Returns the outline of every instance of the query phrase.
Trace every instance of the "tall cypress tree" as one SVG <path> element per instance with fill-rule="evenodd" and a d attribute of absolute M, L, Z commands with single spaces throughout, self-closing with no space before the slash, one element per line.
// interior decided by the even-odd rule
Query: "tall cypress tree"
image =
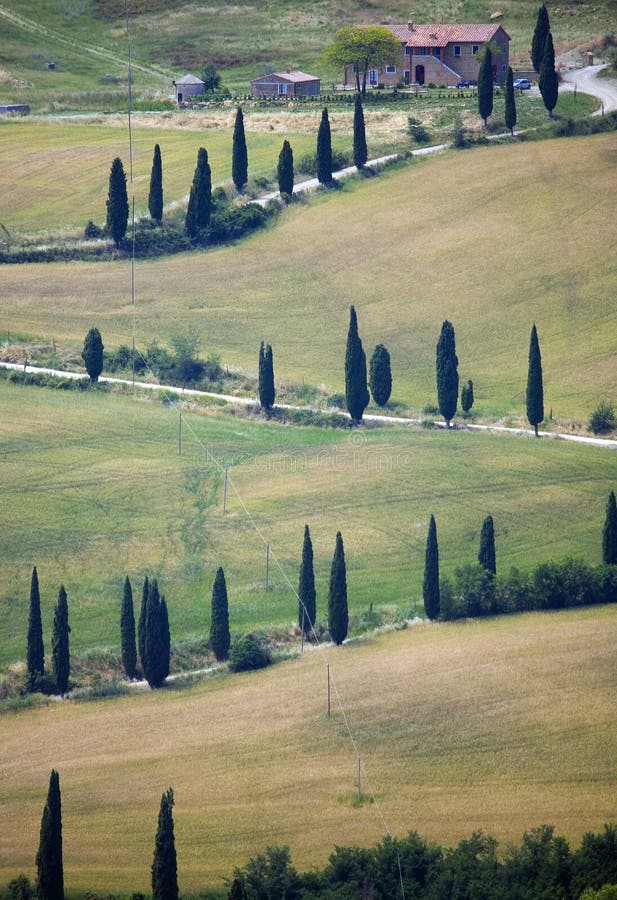
<path fill-rule="evenodd" d="M 158 222 L 162 221 L 163 209 L 163 197 L 162 164 L 160 148 L 158 143 L 154 147 L 153 160 L 151 172 L 148 206 L 151 218 Z"/>
<path fill-rule="evenodd" d="M 440 336 L 436 348 L 436 379 L 439 410 L 446 422 L 446 427 L 449 428 L 451 420 L 456 413 L 458 398 L 458 361 L 455 350 L 455 334 L 453 326 L 449 321 L 445 320 L 442 325 Z"/>
<path fill-rule="evenodd" d="M 463 387 L 461 391 L 461 406 L 464 412 L 468 413 L 473 405 L 474 401 L 474 392 L 472 380 L 468 380 Z"/>
<path fill-rule="evenodd" d="M 548 12 L 545 4 L 542 4 L 539 9 L 535 28 L 532 40 L 531 53 L 532 64 L 535 71 L 539 73 L 541 69 L 546 47 L 546 39 L 550 30 L 550 26 Z"/>
<path fill-rule="evenodd" d="M 152 867 L 152 900 L 178 900 L 177 863 L 175 844 L 173 816 L 174 794 L 170 787 L 162 796 L 159 813 Z"/>
<path fill-rule="evenodd" d="M 291 146 L 287 140 L 284 140 L 278 159 L 277 170 L 277 177 L 280 193 L 291 196 L 293 192 L 294 180 L 294 171 L 293 152 Z"/>
<path fill-rule="evenodd" d="M 128 224 L 129 206 L 126 181 L 126 177 L 121 159 L 117 157 L 113 161 L 110 173 L 107 207 L 106 231 L 113 237 L 117 247 L 125 236 Z"/>
<path fill-rule="evenodd" d="M 54 617 L 52 641 L 52 662 L 54 679 L 56 684 L 57 693 L 62 695 L 66 693 L 69 685 L 70 665 L 69 635 L 71 630 L 68 621 L 68 607 L 67 596 L 64 586 L 60 586 Z"/>
<path fill-rule="evenodd" d="M 305 524 L 302 552 L 302 560 L 300 568 L 298 593 L 299 601 L 299 625 L 305 637 L 309 638 L 313 631 L 316 615 L 316 595 L 313 560 L 313 548 L 308 524 Z"/>
<path fill-rule="evenodd" d="M 538 438 L 538 424 L 544 420 L 543 393 L 543 381 L 541 357 L 536 327 L 534 322 L 531 330 L 529 352 L 527 385 L 526 390 L 526 407 L 528 422 L 534 427 L 535 435 Z"/>
<path fill-rule="evenodd" d="M 123 666 L 127 677 L 131 679 L 136 677 L 137 662 L 136 639 L 135 623 L 133 599 L 131 582 L 127 574 L 124 584 L 123 597 L 121 611 L 120 629 L 121 635 L 121 651 Z"/>
<path fill-rule="evenodd" d="M 147 576 L 144 579 L 138 624 L 137 634 L 138 642 L 138 650 L 141 665 L 143 673 L 144 659 L 146 652 L 146 630 L 145 625 L 147 608 L 149 593 L 149 580 Z"/>
<path fill-rule="evenodd" d="M 223 568 L 219 567 L 216 573 L 212 591 L 211 608 L 210 643 L 217 661 L 223 661 L 228 658 L 230 646 L 228 599 L 225 576 Z"/>
<path fill-rule="evenodd" d="M 104 359 L 103 353 L 104 347 L 100 332 L 95 326 L 89 329 L 85 338 L 81 356 L 84 361 L 85 367 L 91 382 L 96 383 L 102 372 Z"/>
<path fill-rule="evenodd" d="M 481 62 L 479 67 L 477 92 L 479 113 L 484 121 L 486 127 L 488 117 L 492 114 L 493 108 L 493 80 L 492 53 L 487 43 L 483 49 Z"/>
<path fill-rule="evenodd" d="M 617 508 L 615 494 L 611 490 L 607 502 L 606 517 L 603 529 L 602 552 L 603 563 L 607 565 L 617 565 Z"/>
<path fill-rule="evenodd" d="M 358 332 L 357 318 L 354 306 L 351 306 L 345 358 L 345 387 L 347 408 L 353 422 L 359 423 L 369 402 L 369 394 L 367 384 L 366 358 Z"/>
<path fill-rule="evenodd" d="M 31 684 L 36 680 L 36 676 L 44 674 L 44 648 L 38 575 L 36 565 L 32 571 L 31 580 L 29 617 L 27 639 L 27 666 L 29 678 Z"/>
<path fill-rule="evenodd" d="M 62 829 L 61 796 L 58 772 L 52 769 L 50 776 L 48 794 L 41 821 L 39 846 L 36 859 L 37 871 L 37 897 L 41 900 L 64 900 Z"/>
<path fill-rule="evenodd" d="M 545 107 L 552 119 L 553 112 L 558 100 L 558 76 L 555 67 L 555 58 L 553 40 L 550 30 L 546 39 L 545 51 L 540 71 L 539 80 L 539 87 Z"/>
<path fill-rule="evenodd" d="M 259 359 L 259 370 L 258 374 L 260 406 L 266 410 L 271 410 L 274 404 L 275 396 L 275 391 L 272 348 L 269 344 L 265 345 L 263 341 L 260 346 Z"/>
<path fill-rule="evenodd" d="M 376 404 L 383 407 L 387 404 L 391 394 L 392 383 L 390 354 L 384 345 L 378 344 L 375 349 L 371 358 L 369 368 L 369 382 L 371 393 Z"/>
<path fill-rule="evenodd" d="M 494 575 L 496 575 L 496 559 L 494 533 L 494 525 L 492 516 L 488 515 L 485 519 L 482 526 L 480 541 L 480 547 L 478 557 L 478 561 L 482 567 Z"/>
<path fill-rule="evenodd" d="M 143 674 L 151 688 L 161 687 L 169 673 L 170 653 L 170 639 L 167 609 L 164 597 L 160 596 L 156 578 L 150 582 L 146 579 L 144 586 L 145 607 L 140 618 L 138 637 Z"/>
<path fill-rule="evenodd" d="M 360 93 L 356 93 L 355 100 L 353 127 L 353 152 L 354 164 L 358 169 L 362 169 L 366 163 L 368 156 L 364 115 L 363 110 L 362 97 Z"/>
<path fill-rule="evenodd" d="M 168 610 L 165 597 L 161 595 L 160 602 L 160 618 L 161 640 L 161 655 L 160 668 L 161 684 L 166 679 L 170 672 L 170 665 L 171 643 Z"/>
<path fill-rule="evenodd" d="M 508 67 L 506 79 L 505 92 L 505 125 L 510 131 L 512 136 L 517 119 L 517 115 L 513 83 L 513 72 L 511 67 Z"/>
<path fill-rule="evenodd" d="M 423 585 L 423 597 L 426 615 L 429 619 L 434 620 L 438 618 L 440 613 L 439 561 L 439 555 L 437 534 L 435 518 L 431 513 L 427 538 L 425 557 L 425 563 Z"/>
<path fill-rule="evenodd" d="M 232 179 L 234 184 L 239 192 L 243 191 L 248 179 L 248 157 L 242 108 L 238 107 L 234 127 L 233 135 L 232 158 Z"/>
<path fill-rule="evenodd" d="M 323 108 L 322 114 L 317 137 L 317 177 L 320 184 L 327 185 L 332 182 L 332 156 L 331 133 L 327 108 Z"/>
<path fill-rule="evenodd" d="M 330 635 L 335 644 L 340 645 L 345 640 L 348 630 L 348 606 L 347 595 L 346 566 L 342 536 L 340 530 L 336 535 L 336 540 L 331 569 L 329 586 L 328 609 L 328 620 Z"/>
<path fill-rule="evenodd" d="M 191 238 L 197 237 L 200 230 L 204 229 L 209 225 L 212 208 L 212 193 L 211 172 L 206 149 L 202 147 L 198 149 L 197 161 L 190 193 L 185 222 L 185 230 Z"/>

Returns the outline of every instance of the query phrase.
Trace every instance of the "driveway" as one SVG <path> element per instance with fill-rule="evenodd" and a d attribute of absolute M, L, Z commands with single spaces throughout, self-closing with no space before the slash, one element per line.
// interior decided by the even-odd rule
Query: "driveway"
<path fill-rule="evenodd" d="M 578 69 L 567 70 L 562 75 L 563 88 L 567 90 L 575 90 L 597 97 L 604 107 L 592 114 L 597 115 L 617 110 L 617 79 L 600 79 L 596 76 L 603 69 L 607 68 L 607 64 L 600 64 Z"/>

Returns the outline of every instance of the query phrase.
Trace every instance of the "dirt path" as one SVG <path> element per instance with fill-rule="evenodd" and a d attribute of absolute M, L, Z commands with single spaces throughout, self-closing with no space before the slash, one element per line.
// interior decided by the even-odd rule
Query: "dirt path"
<path fill-rule="evenodd" d="M 576 90 L 596 97 L 602 102 L 602 108 L 593 114 L 597 116 L 617 109 L 617 79 L 598 79 L 598 74 L 601 70 L 607 68 L 606 64 L 586 67 L 581 69 L 574 69 L 564 72 L 562 76 L 563 87 L 567 90 Z"/>

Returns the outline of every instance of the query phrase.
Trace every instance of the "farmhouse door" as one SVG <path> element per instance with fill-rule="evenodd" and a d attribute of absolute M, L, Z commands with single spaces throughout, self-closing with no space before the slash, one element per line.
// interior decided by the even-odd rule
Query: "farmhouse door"
<path fill-rule="evenodd" d="M 417 65 L 415 69 L 415 81 L 422 86 L 425 82 L 425 69 L 423 65 Z"/>

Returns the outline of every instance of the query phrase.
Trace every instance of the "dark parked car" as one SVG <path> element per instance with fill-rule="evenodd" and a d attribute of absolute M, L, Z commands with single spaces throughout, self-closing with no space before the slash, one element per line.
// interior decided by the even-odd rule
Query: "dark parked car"
<path fill-rule="evenodd" d="M 515 89 L 524 90 L 531 89 L 532 85 L 529 79 L 525 78 L 519 78 L 513 81 L 513 86 Z"/>
<path fill-rule="evenodd" d="M 457 88 L 461 88 L 472 87 L 477 85 L 477 82 L 474 80 L 461 80 L 456 84 Z"/>

